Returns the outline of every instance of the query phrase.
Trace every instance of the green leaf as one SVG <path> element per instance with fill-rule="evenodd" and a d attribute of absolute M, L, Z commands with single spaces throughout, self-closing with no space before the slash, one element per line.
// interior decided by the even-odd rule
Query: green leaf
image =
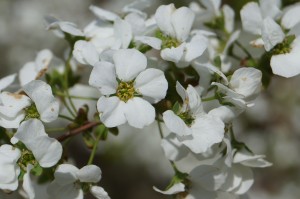
<path fill-rule="evenodd" d="M 213 61 L 215 66 L 219 68 L 221 68 L 222 60 L 221 62 L 221 58 L 222 57 L 219 56 L 215 57 Z"/>

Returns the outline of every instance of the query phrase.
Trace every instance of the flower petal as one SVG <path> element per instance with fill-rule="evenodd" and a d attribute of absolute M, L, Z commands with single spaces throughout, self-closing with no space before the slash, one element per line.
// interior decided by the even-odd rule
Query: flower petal
<path fill-rule="evenodd" d="M 151 69 L 147 69 L 139 74 L 135 80 L 134 85 L 135 88 L 137 92 L 142 94 L 145 99 L 151 103 L 156 103 L 161 100 L 166 96 L 166 94 L 168 87 L 168 83 L 165 77 L 163 72 L 161 70 L 150 68 Z"/>
<path fill-rule="evenodd" d="M 158 188 L 154 187 L 152 188 L 156 191 L 163 194 L 167 195 L 171 195 L 176 194 L 182 192 L 186 191 L 185 190 L 185 185 L 182 183 L 177 183 L 175 184 L 171 187 L 165 191 L 159 190 Z"/>
<path fill-rule="evenodd" d="M 9 118 L 13 119 L 14 118 L 25 108 L 31 105 L 32 102 L 30 98 L 29 98 L 25 95 L 6 92 L 2 92 L 0 95 L 0 100 L 2 103 L 2 105 L 0 105 L 0 113 L 7 117 L 7 119 Z"/>
<path fill-rule="evenodd" d="M 195 16 L 194 12 L 190 9 L 186 7 L 182 7 L 180 8 L 175 10 L 172 15 L 171 17 L 171 21 L 176 34 L 176 38 L 180 41 L 185 41 L 188 37 L 190 33 L 192 26 L 194 22 Z"/>
<path fill-rule="evenodd" d="M 97 108 L 100 114 L 100 120 L 108 127 L 115 127 L 125 123 L 126 121 L 124 106 L 125 106 L 125 102 L 121 101 L 118 97 L 114 96 L 108 98 L 103 96 L 98 100 L 97 104 Z"/>
<path fill-rule="evenodd" d="M 102 173 L 99 167 L 95 165 L 87 165 L 82 168 L 77 172 L 77 176 L 81 183 L 82 182 L 96 183 L 99 182 L 101 179 L 101 173 Z"/>
<path fill-rule="evenodd" d="M 282 29 L 281 28 L 272 18 L 268 17 L 263 20 L 262 31 L 262 39 L 264 42 L 264 46 L 266 50 L 266 51 L 270 51 L 276 44 L 280 43 L 284 40 L 285 36 L 285 35 Z"/>
<path fill-rule="evenodd" d="M 73 53 L 74 58 L 80 63 L 83 64 L 94 66 L 95 63 L 99 61 L 99 55 L 95 46 L 91 43 L 86 41 L 80 40 L 75 43 Z"/>
<path fill-rule="evenodd" d="M 125 48 L 124 49 L 128 48 L 129 45 L 132 40 L 133 35 L 132 30 L 130 24 L 126 21 L 121 19 L 117 19 L 114 24 L 114 29 L 115 37 L 119 39 L 120 39 L 121 43 L 121 48 Z"/>
<path fill-rule="evenodd" d="M 0 92 L 4 89 L 6 88 L 14 82 L 17 75 L 18 74 L 14 74 L 7 76 L 1 79 L 0 80 Z"/>
<path fill-rule="evenodd" d="M 45 50 L 41 50 L 37 55 L 35 62 L 36 67 L 37 71 L 42 72 L 43 70 L 47 70 L 48 67 L 53 57 L 53 53 L 48 49 L 43 49 Z"/>
<path fill-rule="evenodd" d="M 68 164 L 62 164 L 58 166 L 54 174 L 55 180 L 54 178 L 54 182 L 62 186 L 63 185 L 72 184 L 76 181 L 78 180 L 77 175 L 76 175 L 79 170 L 78 168 L 72 165 Z"/>
<path fill-rule="evenodd" d="M 144 44 L 148 45 L 153 48 L 157 50 L 160 50 L 161 48 L 162 41 L 159 39 L 154 37 L 144 36 L 136 36 L 134 39 L 135 41 L 140 42 Z"/>
<path fill-rule="evenodd" d="M 50 86 L 44 82 L 39 80 L 34 80 L 24 86 L 23 88 L 27 95 L 33 100 L 40 115 L 42 121 L 47 122 L 51 122 L 57 119 L 59 111 L 59 104 L 57 100 L 55 98 L 52 93 L 52 90 Z"/>
<path fill-rule="evenodd" d="M 298 5 L 296 4 L 288 9 L 283 16 L 281 20 L 281 24 L 284 28 L 289 29 L 293 28 L 294 26 L 300 22 L 300 7 L 299 3 Z"/>
<path fill-rule="evenodd" d="M 178 141 L 177 137 L 173 134 L 169 134 L 168 136 L 163 139 L 162 138 L 161 145 L 162 147 L 165 155 L 169 160 L 176 161 L 180 160 L 188 155 L 189 151 L 187 147 L 185 147 L 182 143 Z"/>
<path fill-rule="evenodd" d="M 96 63 L 92 71 L 89 79 L 89 83 L 90 85 L 95 87 L 98 88 L 103 95 L 108 95 L 116 93 L 117 84 L 115 68 L 114 65 L 109 62 L 102 61 Z"/>
<path fill-rule="evenodd" d="M 126 82 L 127 81 L 133 80 L 136 76 L 146 68 L 147 64 L 147 60 L 144 54 L 143 54 L 137 50 L 133 49 L 123 49 L 115 52 L 114 56 L 113 54 L 113 59 L 115 64 L 117 76 L 119 79 Z"/>
<path fill-rule="evenodd" d="M 255 2 L 249 2 L 242 8 L 240 12 L 242 24 L 244 30 L 253 34 L 260 35 L 261 33 L 261 27 L 263 19 L 261 13 L 260 9 L 257 3 Z"/>
<path fill-rule="evenodd" d="M 161 31 L 167 35 L 172 37 L 176 37 L 176 34 L 171 22 L 172 13 L 176 10 L 174 4 L 170 4 L 168 5 L 162 5 L 158 7 L 155 14 L 155 18 L 157 25 Z"/>
<path fill-rule="evenodd" d="M 191 127 L 193 139 L 188 139 L 183 141 L 183 144 L 190 148 L 194 153 L 199 154 L 197 153 L 202 153 L 208 150 L 213 144 L 221 142 L 224 136 L 224 124 L 220 119 L 212 117 L 213 116 L 207 115 L 203 115 L 198 117 L 197 117 Z"/>
<path fill-rule="evenodd" d="M 190 62 L 203 54 L 203 53 L 206 49 L 208 44 L 208 42 L 207 38 L 203 36 L 198 34 L 198 35 L 193 36 L 191 40 L 186 44 L 186 48 L 184 56 L 184 61 L 189 62 Z"/>
<path fill-rule="evenodd" d="M 222 9 L 224 16 L 225 26 L 225 30 L 229 33 L 231 33 L 234 29 L 234 21 L 235 13 L 233 9 L 229 6 L 225 4 L 222 8 Z"/>
<path fill-rule="evenodd" d="M 132 126 L 136 128 L 142 128 L 149 125 L 153 122 L 154 122 L 155 116 L 155 110 L 153 106 L 150 103 L 139 97 L 134 97 L 126 102 L 125 111 L 125 115 L 128 122 L 130 126 Z"/>
<path fill-rule="evenodd" d="M 98 199 L 110 199 L 110 197 L 109 197 L 107 192 L 101 187 L 97 186 L 92 186 L 90 190 L 91 194 Z"/>
<path fill-rule="evenodd" d="M 165 124 L 169 130 L 179 136 L 182 136 L 191 135 L 192 131 L 191 130 L 180 117 L 176 115 L 173 111 L 169 110 L 163 113 L 163 119 L 165 123 Z"/>
<path fill-rule="evenodd" d="M 96 16 L 100 19 L 106 21 L 116 21 L 114 20 L 121 18 L 116 14 L 107 10 L 105 10 L 99 7 L 92 5 L 88 8 L 94 13 L 95 17 Z"/>
<path fill-rule="evenodd" d="M 163 49 L 161 52 L 161 56 L 164 60 L 174 62 L 174 63 L 178 63 L 181 59 L 184 53 L 186 43 L 182 43 L 181 45 L 175 48 L 174 47 L 168 48 Z"/>
<path fill-rule="evenodd" d="M 35 80 L 36 77 L 38 73 L 38 71 L 37 71 L 35 62 L 29 62 L 27 63 L 20 69 L 19 74 L 19 78 L 21 86 L 23 86 L 33 80 Z"/>
<path fill-rule="evenodd" d="M 296 38 L 292 44 L 292 49 L 290 53 L 285 54 L 273 55 L 270 63 L 273 73 L 280 76 L 288 78 L 291 77 L 295 76 L 299 74 L 300 74 L 300 67 L 299 56 L 298 56 L 300 51 L 299 46 L 300 48 L 300 38 Z"/>

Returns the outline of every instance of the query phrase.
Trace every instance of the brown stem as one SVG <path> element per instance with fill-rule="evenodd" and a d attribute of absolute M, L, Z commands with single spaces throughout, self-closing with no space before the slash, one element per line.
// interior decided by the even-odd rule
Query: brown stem
<path fill-rule="evenodd" d="M 56 139 L 61 142 L 65 140 L 70 137 L 74 136 L 83 132 L 86 130 L 87 130 L 100 124 L 102 123 L 100 122 L 87 122 L 87 123 L 80 127 L 76 129 L 72 130 L 61 136 L 57 138 Z"/>

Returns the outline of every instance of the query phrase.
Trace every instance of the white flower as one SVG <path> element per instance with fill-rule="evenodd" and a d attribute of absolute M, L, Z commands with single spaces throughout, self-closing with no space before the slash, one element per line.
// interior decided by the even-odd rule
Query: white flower
<path fill-rule="evenodd" d="M 59 111 L 59 103 L 55 98 L 52 93 L 51 87 L 43 81 L 38 80 L 34 80 L 24 86 L 23 89 L 27 95 L 22 94 L 18 94 L 6 92 L 2 92 L 0 95 L 0 125 L 6 128 L 19 128 L 20 122 L 25 119 L 34 118 L 38 118 L 45 122 L 51 122 L 57 119 Z"/>
<path fill-rule="evenodd" d="M 89 165 L 84 167 L 80 169 L 72 165 L 66 164 L 59 165 L 54 174 L 55 179 L 51 183 L 48 188 L 48 193 L 52 198 L 61 199 L 83 199 L 83 191 L 80 186 L 81 183 L 86 183 L 89 188 L 92 194 L 99 199 L 110 199 L 106 192 L 100 187 L 89 184 L 90 183 L 96 183 L 100 181 L 101 177 L 101 172 L 100 168 L 94 165 Z"/>
<path fill-rule="evenodd" d="M 275 45 L 282 42 L 285 37 L 285 35 L 281 28 L 275 21 L 281 14 L 279 7 L 280 6 L 279 1 L 265 0 L 260 0 L 260 5 L 255 2 L 249 2 L 242 8 L 240 13 L 243 27 L 244 30 L 253 34 L 262 36 L 262 40 L 264 44 L 265 49 L 268 51 L 272 49 Z"/>
<path fill-rule="evenodd" d="M 17 162 L 21 155 L 21 151 L 18 149 L 10 145 L 5 144 L 1 146 L 0 147 L 0 175 L 1 179 L 0 184 L 0 189 L 13 191 L 17 189 L 18 185 L 18 177 L 20 173 L 20 169 L 18 165 L 17 166 Z"/>
<path fill-rule="evenodd" d="M 99 89 L 102 94 L 105 95 L 100 98 L 97 104 L 97 108 L 100 114 L 101 121 L 108 127 L 114 127 L 128 122 L 132 127 L 141 128 L 152 123 L 155 117 L 155 110 L 150 103 L 156 103 L 165 97 L 168 84 L 162 71 L 151 68 L 146 70 L 147 62 L 146 57 L 138 51 L 133 49 L 125 49 L 116 51 L 113 56 L 113 63 L 102 61 L 97 63 L 93 69 L 89 80 L 89 84 Z"/>
<path fill-rule="evenodd" d="M 176 113 L 170 110 L 163 113 L 163 119 L 166 125 L 170 131 L 176 134 L 179 141 L 190 149 L 193 153 L 202 153 L 208 150 L 213 144 L 221 142 L 223 138 L 224 134 L 224 123 L 218 118 L 210 115 L 204 112 L 202 106 L 200 97 L 196 90 L 191 86 L 189 85 L 186 90 L 177 82 L 176 88 L 178 93 L 181 97 L 183 101 L 182 108 Z"/>
<path fill-rule="evenodd" d="M 42 50 L 38 53 L 34 62 L 29 62 L 24 65 L 20 70 L 19 74 L 19 78 L 21 86 L 23 86 L 33 80 L 34 80 L 38 79 L 44 75 L 47 70 L 50 63 L 53 57 L 53 55 L 51 51 L 47 49 L 43 49 L 45 50 Z"/>
<path fill-rule="evenodd" d="M 207 47 L 207 41 L 206 37 L 202 36 L 201 34 L 197 34 L 190 37 L 190 32 L 194 21 L 195 15 L 192 10 L 186 7 L 182 7 L 178 9 L 175 8 L 174 4 L 167 5 L 162 5 L 157 9 L 155 14 L 155 18 L 157 25 L 161 31 L 158 36 L 162 41 L 162 45 L 161 56 L 164 60 L 171 61 L 175 63 L 180 67 L 185 67 L 189 65 L 189 63 L 198 57 L 201 56 Z"/>
<path fill-rule="evenodd" d="M 237 104 L 241 103 L 247 105 L 252 105 L 251 103 L 258 95 L 261 89 L 262 84 L 261 82 L 262 74 L 260 70 L 253 68 L 240 68 L 234 72 L 229 82 L 228 88 L 222 84 L 214 82 L 211 84 L 218 86 L 220 92 L 229 97 L 226 98 L 233 99 Z"/>

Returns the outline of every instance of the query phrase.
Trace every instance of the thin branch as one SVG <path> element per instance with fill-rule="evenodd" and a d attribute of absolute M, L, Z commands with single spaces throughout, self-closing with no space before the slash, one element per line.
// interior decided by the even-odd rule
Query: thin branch
<path fill-rule="evenodd" d="M 56 139 L 61 142 L 71 137 L 79 134 L 83 132 L 100 124 L 102 123 L 100 122 L 89 122 L 80 127 L 76 129 L 72 130 L 61 136 L 57 138 Z"/>

